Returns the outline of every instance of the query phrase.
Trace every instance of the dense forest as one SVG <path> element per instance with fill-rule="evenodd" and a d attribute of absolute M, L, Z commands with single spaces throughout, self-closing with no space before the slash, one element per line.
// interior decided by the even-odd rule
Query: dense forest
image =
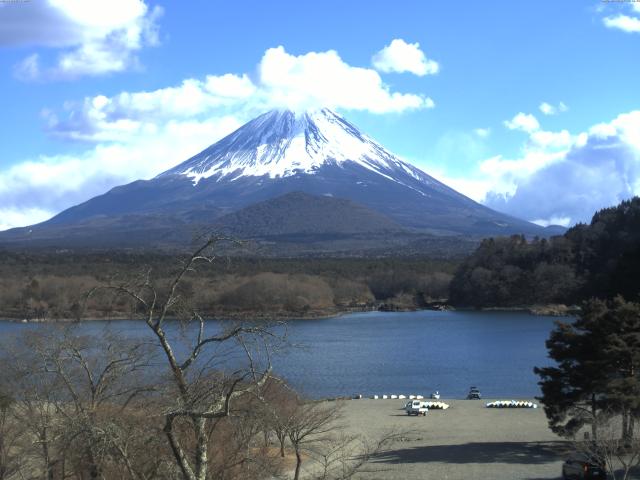
<path fill-rule="evenodd" d="M 450 289 L 450 302 L 456 305 L 479 307 L 510 307 L 551 303 L 574 304 L 592 297 L 609 298 L 620 295 L 629 300 L 638 299 L 640 294 L 640 198 L 636 197 L 615 207 L 604 209 L 596 213 L 589 224 L 579 224 L 570 229 L 562 236 L 529 241 L 522 236 L 484 240 L 475 252 L 463 262 L 453 278 Z"/>
<path fill-rule="evenodd" d="M 424 257 L 348 258 L 285 258 L 227 257 L 221 256 L 181 285 L 199 311 L 211 316 L 234 317 L 301 317 L 329 315 L 350 310 L 383 309 L 408 309 L 424 307 L 431 302 L 446 300 L 450 282 L 460 260 L 443 260 Z M 88 318 L 131 318 L 131 307 L 121 298 L 117 302 L 96 296 L 85 302 L 85 294 L 93 287 L 130 281 L 150 271 L 156 283 L 162 286 L 181 265 L 182 257 L 163 253 L 131 253 L 121 252 L 80 253 L 67 251 L 18 253 L 0 251 L 0 317 L 33 320 Z"/>

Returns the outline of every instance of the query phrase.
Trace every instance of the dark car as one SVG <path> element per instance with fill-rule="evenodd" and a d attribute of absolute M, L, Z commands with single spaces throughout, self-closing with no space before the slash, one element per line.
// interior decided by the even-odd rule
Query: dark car
<path fill-rule="evenodd" d="M 478 388 L 474 386 L 471 386 L 469 392 L 467 396 L 467 399 L 481 399 L 481 394 Z"/>
<path fill-rule="evenodd" d="M 606 467 L 603 461 L 596 459 L 585 454 L 576 453 L 570 456 L 564 463 L 562 469 L 562 476 L 563 480 L 588 479 L 606 480 L 607 476 Z"/>

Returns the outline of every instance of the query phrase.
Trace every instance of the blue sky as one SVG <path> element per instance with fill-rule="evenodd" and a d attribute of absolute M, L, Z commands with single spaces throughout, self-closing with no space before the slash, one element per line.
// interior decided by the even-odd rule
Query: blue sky
<path fill-rule="evenodd" d="M 494 208 L 543 224 L 586 222 L 594 211 L 640 192 L 640 2 L 564 1 L 511 2 L 497 1 L 475 2 L 407 1 L 243 2 L 114 0 L 106 3 L 81 0 L 35 0 L 0 4 L 0 99 L 4 114 L 0 116 L 0 229 L 35 223 L 121 183 L 153 176 L 198 152 L 262 111 L 272 108 L 334 108 L 383 145 L 463 193 Z"/>

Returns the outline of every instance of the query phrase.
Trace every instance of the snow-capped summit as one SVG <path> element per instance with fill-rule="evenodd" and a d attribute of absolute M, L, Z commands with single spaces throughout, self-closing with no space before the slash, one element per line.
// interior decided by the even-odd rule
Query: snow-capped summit
<path fill-rule="evenodd" d="M 225 138 L 190 159 L 160 175 L 182 174 L 192 179 L 195 184 L 204 179 L 213 177 L 217 180 L 235 180 L 241 177 L 260 177 L 279 178 L 302 174 L 315 174 L 322 166 L 331 165 L 341 166 L 344 162 L 352 162 L 389 179 L 402 183 L 401 177 L 407 175 L 426 183 L 434 183 L 433 179 L 416 168 L 395 156 L 335 112 L 325 108 L 320 110 L 298 113 L 286 110 L 274 110 L 255 118 Z"/>

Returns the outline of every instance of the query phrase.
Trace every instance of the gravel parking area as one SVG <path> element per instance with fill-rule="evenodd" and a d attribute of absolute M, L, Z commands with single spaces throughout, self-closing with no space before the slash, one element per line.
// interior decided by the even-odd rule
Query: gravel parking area
<path fill-rule="evenodd" d="M 343 423 L 349 432 L 361 434 L 373 439 L 391 431 L 405 432 L 398 441 L 392 443 L 374 459 L 371 466 L 374 471 L 361 476 L 368 479 L 445 479 L 536 480 L 560 478 L 562 461 L 568 447 L 567 443 L 548 429 L 546 418 L 542 409 L 490 409 L 485 407 L 487 400 L 443 400 L 451 406 L 448 410 L 431 410 L 426 417 L 407 416 L 401 408 L 407 400 L 381 400 L 361 399 L 345 401 Z"/>

